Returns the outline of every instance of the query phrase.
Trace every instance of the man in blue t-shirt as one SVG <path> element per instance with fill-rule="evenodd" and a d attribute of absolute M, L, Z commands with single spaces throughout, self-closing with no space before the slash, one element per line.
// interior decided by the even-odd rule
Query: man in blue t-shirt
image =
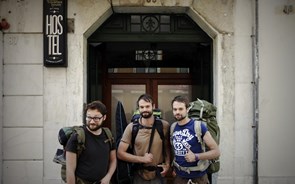
<path fill-rule="evenodd" d="M 203 123 L 200 124 L 201 130 L 201 138 L 209 149 L 208 151 L 204 152 L 195 131 L 195 120 L 188 118 L 188 113 L 189 101 L 187 97 L 181 96 L 176 96 L 172 101 L 172 108 L 174 117 L 177 122 L 173 130 L 172 135 L 172 148 L 174 152 L 174 162 L 173 160 L 174 171 L 173 173 L 175 177 L 174 184 L 186 184 L 188 183 L 205 184 L 209 183 L 208 178 L 206 171 L 208 164 L 208 159 L 212 159 L 218 157 L 220 153 L 218 145 L 212 137 L 205 124 Z"/>

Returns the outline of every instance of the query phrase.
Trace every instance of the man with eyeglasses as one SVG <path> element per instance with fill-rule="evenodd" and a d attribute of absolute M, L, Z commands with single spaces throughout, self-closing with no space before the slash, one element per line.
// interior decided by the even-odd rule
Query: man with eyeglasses
<path fill-rule="evenodd" d="M 83 127 L 85 134 L 85 148 L 78 157 L 77 145 L 78 143 L 77 134 L 74 134 L 69 140 L 66 146 L 66 166 L 67 164 L 66 172 L 67 184 L 109 184 L 113 174 L 114 174 L 116 167 L 116 153 L 115 144 L 110 144 L 106 141 L 108 138 L 102 127 L 103 123 L 106 119 L 106 112 L 107 114 L 106 106 L 102 102 L 98 101 L 93 101 L 87 105 L 85 110 L 86 118 L 86 122 Z"/>

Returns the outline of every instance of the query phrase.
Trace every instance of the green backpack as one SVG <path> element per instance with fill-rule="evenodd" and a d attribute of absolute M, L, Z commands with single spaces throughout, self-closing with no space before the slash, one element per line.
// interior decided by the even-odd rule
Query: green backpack
<path fill-rule="evenodd" d="M 219 146 L 220 138 L 220 129 L 217 121 L 216 118 L 217 107 L 211 103 L 205 100 L 196 99 L 198 100 L 190 102 L 189 110 L 188 114 L 189 118 L 195 119 L 204 122 L 207 126 L 208 130 L 213 138 Z M 209 161 L 209 166 L 207 170 L 208 173 L 213 173 L 218 172 L 220 168 L 220 164 L 219 157 L 218 158 L 210 160 Z M 209 148 L 204 148 L 207 149 Z"/>
<path fill-rule="evenodd" d="M 219 145 L 220 139 L 220 129 L 216 119 L 216 115 L 217 107 L 211 103 L 205 100 L 196 99 L 198 100 L 190 102 L 188 110 L 189 110 L 188 114 L 188 118 L 195 119 L 195 123 L 194 127 L 198 140 L 202 145 L 202 148 L 204 152 L 208 149 L 203 141 L 201 137 L 202 136 L 201 127 L 201 122 L 204 122 L 207 126 L 208 130 L 218 145 Z M 212 173 L 218 172 L 220 168 L 220 164 L 219 157 L 218 158 L 207 161 L 203 161 L 199 162 L 198 166 L 193 167 L 188 170 L 192 171 L 196 171 L 203 170 L 207 168 L 207 173 L 211 174 Z M 170 127 L 170 132 L 171 142 L 172 140 L 172 135 L 177 122 L 174 122 Z M 178 163 L 173 162 L 176 164 Z"/>
<path fill-rule="evenodd" d="M 57 151 L 54 157 L 53 161 L 56 163 L 61 164 L 61 177 L 64 182 L 66 182 L 66 164 L 65 151 L 64 149 L 67 143 L 67 142 L 73 133 L 77 133 L 78 136 L 77 137 L 78 142 L 77 147 L 77 158 L 79 157 L 82 152 L 85 148 L 85 133 L 83 127 L 84 126 L 72 126 L 68 127 L 64 127 L 59 130 L 58 137 L 59 142 L 63 147 L 63 149 L 57 149 Z M 102 127 L 103 131 L 106 133 L 107 137 L 107 140 L 106 138 L 105 143 L 109 142 L 111 148 L 114 141 L 114 139 L 111 132 L 109 128 L 105 127 Z"/>

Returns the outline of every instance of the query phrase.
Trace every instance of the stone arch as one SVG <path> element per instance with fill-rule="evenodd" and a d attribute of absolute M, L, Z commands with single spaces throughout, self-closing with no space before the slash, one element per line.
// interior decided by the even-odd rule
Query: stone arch
<path fill-rule="evenodd" d="M 113 0 L 113 4 L 110 3 L 108 8 L 103 12 L 101 14 L 99 18 L 93 22 L 91 26 L 89 26 L 83 34 L 83 45 L 84 43 L 83 56 L 85 62 L 87 59 L 87 38 L 114 13 L 171 13 L 178 14 L 182 13 L 186 14 L 196 23 L 212 38 L 213 42 L 213 54 L 212 52 L 213 60 L 213 97 L 214 103 L 218 105 L 222 100 L 222 85 L 217 84 L 222 84 L 221 81 L 222 73 L 220 69 L 221 67 L 221 57 L 222 59 L 221 45 L 223 37 L 214 26 L 204 19 L 192 5 L 192 1 L 190 0 L 182 2 L 183 1 L 179 0 L 172 6 L 169 4 L 162 1 L 153 0 L 144 2 L 143 0 L 135 0 L 131 2 L 129 1 L 124 1 L 123 3 L 119 0 Z M 153 2 L 156 4 L 161 6 L 146 6 L 146 2 Z"/>

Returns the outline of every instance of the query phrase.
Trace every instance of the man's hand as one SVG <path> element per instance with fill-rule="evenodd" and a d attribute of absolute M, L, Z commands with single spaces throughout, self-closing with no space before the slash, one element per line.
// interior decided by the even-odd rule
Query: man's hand
<path fill-rule="evenodd" d="M 111 179 L 112 178 L 110 178 L 106 176 L 103 178 L 102 179 L 100 182 L 100 184 L 109 184 Z"/>
<path fill-rule="evenodd" d="M 145 153 L 145 155 L 143 157 L 143 163 L 151 163 L 153 160 L 153 155 L 150 153 Z"/>
<path fill-rule="evenodd" d="M 162 169 L 162 172 L 160 173 L 162 177 L 165 177 L 168 172 L 170 168 L 170 165 L 168 164 L 162 163 L 164 164 L 160 164 L 156 166 L 159 167 L 163 168 Z"/>
<path fill-rule="evenodd" d="M 194 153 L 188 148 L 187 149 L 188 152 L 185 156 L 185 158 L 187 162 L 195 162 L 196 161 L 196 157 Z"/>

